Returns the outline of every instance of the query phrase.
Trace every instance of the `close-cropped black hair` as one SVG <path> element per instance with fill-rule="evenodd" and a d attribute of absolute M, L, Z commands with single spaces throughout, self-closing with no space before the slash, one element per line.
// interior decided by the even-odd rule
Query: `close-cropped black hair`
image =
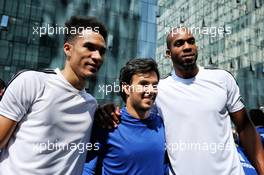
<path fill-rule="evenodd" d="M 119 83 L 121 89 L 120 92 L 121 97 L 125 103 L 126 101 L 126 95 L 124 91 L 122 90 L 122 86 L 124 83 L 128 85 L 130 85 L 132 82 L 132 76 L 139 73 L 147 73 L 153 71 L 157 74 L 158 79 L 159 81 L 160 77 L 157 64 L 152 58 L 135 58 L 137 59 L 133 59 L 127 62 L 125 66 L 120 70 Z"/>
<path fill-rule="evenodd" d="M 103 23 L 100 22 L 96 17 L 86 16 L 72 16 L 69 20 L 65 22 L 65 26 L 67 29 L 64 33 L 64 43 L 70 41 L 74 39 L 78 34 L 77 32 L 69 31 L 75 29 L 75 31 L 81 32 L 83 28 L 84 29 L 90 28 L 88 29 L 95 31 L 93 32 L 97 32 L 102 35 L 105 41 L 106 41 L 107 37 L 107 30 Z"/>
<path fill-rule="evenodd" d="M 179 30 L 184 29 L 185 31 L 192 32 L 190 31 L 189 31 L 188 27 L 180 25 L 180 26 L 175 27 L 171 29 L 171 30 L 168 34 L 166 40 L 167 49 L 171 50 L 170 49 L 171 43 L 171 35 L 172 37 L 175 33 L 173 32 L 178 32 Z"/>

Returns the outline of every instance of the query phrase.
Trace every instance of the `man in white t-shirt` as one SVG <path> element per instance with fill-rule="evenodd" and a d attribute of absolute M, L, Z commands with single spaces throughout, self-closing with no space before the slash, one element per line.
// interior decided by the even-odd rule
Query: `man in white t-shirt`
<path fill-rule="evenodd" d="M 239 134 L 241 143 L 245 150 L 250 160 L 260 175 L 264 175 L 264 152 L 258 135 L 252 123 L 248 117 L 240 96 L 239 89 L 234 79 L 231 74 L 223 70 L 215 69 L 216 70 L 205 69 L 197 66 L 196 61 L 198 55 L 194 37 L 190 31 L 186 28 L 176 28 L 167 36 L 167 55 L 171 58 L 174 68 L 172 75 L 160 81 L 158 88 L 159 93 L 156 100 L 157 106 L 163 117 L 165 128 L 168 156 L 172 167 L 171 174 L 184 175 L 240 175 L 244 174 L 238 155 L 232 135 L 231 124 L 233 120 Z"/>
<path fill-rule="evenodd" d="M 2 149 L 0 156 L 0 175 L 34 175 L 38 174 L 53 175 L 77 175 L 82 173 L 85 158 L 87 150 L 91 149 L 95 149 L 96 145 L 92 145 L 88 143 L 92 126 L 94 114 L 97 104 L 95 98 L 85 92 L 85 83 L 87 78 L 95 75 L 103 62 L 103 57 L 106 47 L 107 32 L 103 24 L 93 17 L 72 16 L 70 20 L 65 23 L 66 27 L 64 41 L 64 52 L 66 56 L 65 66 L 63 70 L 58 69 L 44 72 L 30 71 L 23 72 L 13 79 L 7 88 L 0 104 L 0 149 Z"/>

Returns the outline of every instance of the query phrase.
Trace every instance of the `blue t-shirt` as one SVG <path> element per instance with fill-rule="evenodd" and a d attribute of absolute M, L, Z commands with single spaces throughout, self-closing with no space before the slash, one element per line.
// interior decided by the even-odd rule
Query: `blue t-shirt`
<path fill-rule="evenodd" d="M 96 138 L 100 145 L 100 150 L 98 151 L 88 152 L 87 158 L 89 162 L 85 164 L 83 175 L 95 174 L 96 163 L 102 173 L 100 174 L 121 175 L 127 174 L 136 175 L 165 175 L 167 168 L 165 162 L 165 135 L 163 121 L 156 113 L 151 113 L 147 119 L 138 119 L 131 116 L 127 111 L 125 107 L 123 107 L 121 113 L 121 122 L 118 127 L 112 131 L 97 130 L 96 128 L 92 138 Z"/>

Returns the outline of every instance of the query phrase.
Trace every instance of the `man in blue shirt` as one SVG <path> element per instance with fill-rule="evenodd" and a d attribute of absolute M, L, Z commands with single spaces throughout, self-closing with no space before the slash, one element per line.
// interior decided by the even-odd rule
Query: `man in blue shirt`
<path fill-rule="evenodd" d="M 92 138 L 96 139 L 100 146 L 98 151 L 89 152 L 87 156 L 88 162 L 85 166 L 83 175 L 92 174 L 109 174 L 122 175 L 126 174 L 149 175 L 162 175 L 166 174 L 165 155 L 165 139 L 163 122 L 156 110 L 149 111 L 151 110 L 157 94 L 157 86 L 159 79 L 159 73 L 155 61 L 151 59 L 135 59 L 130 61 L 121 69 L 119 81 L 122 88 L 120 94 L 126 105 L 121 111 L 121 120 L 122 120 L 117 129 L 111 131 L 99 129 L 95 126 Z M 96 167 L 101 172 L 96 171 Z"/>

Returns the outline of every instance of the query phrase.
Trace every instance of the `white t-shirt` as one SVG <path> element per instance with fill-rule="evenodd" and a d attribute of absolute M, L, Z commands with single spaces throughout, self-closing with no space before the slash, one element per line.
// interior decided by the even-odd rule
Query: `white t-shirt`
<path fill-rule="evenodd" d="M 183 79 L 175 75 L 175 73 L 163 80 L 161 80 L 158 86 L 159 91 L 156 102 L 159 109 L 163 117 L 165 129 L 168 155 L 174 172 L 178 175 L 242 175 L 244 174 L 236 149 L 232 134 L 230 117 L 229 113 L 235 112 L 243 108 L 244 106 L 240 99 L 239 89 L 232 75 L 223 70 L 211 70 L 199 68 L 199 72 L 195 77 L 188 79 Z"/>
<path fill-rule="evenodd" d="M 84 90 L 80 91 L 76 89 L 66 80 L 58 69 L 55 69 L 56 74 L 49 74 L 41 72 L 31 71 L 24 72 L 16 78 L 7 89 L 0 104 L 0 114 L 18 122 L 18 124 L 6 147 L 2 151 L 0 157 L 0 175 L 77 175 L 82 173 L 82 169 L 86 156 L 87 149 L 91 149 L 87 142 L 89 141 L 93 120 L 95 110 L 97 106 L 96 100 Z"/>

